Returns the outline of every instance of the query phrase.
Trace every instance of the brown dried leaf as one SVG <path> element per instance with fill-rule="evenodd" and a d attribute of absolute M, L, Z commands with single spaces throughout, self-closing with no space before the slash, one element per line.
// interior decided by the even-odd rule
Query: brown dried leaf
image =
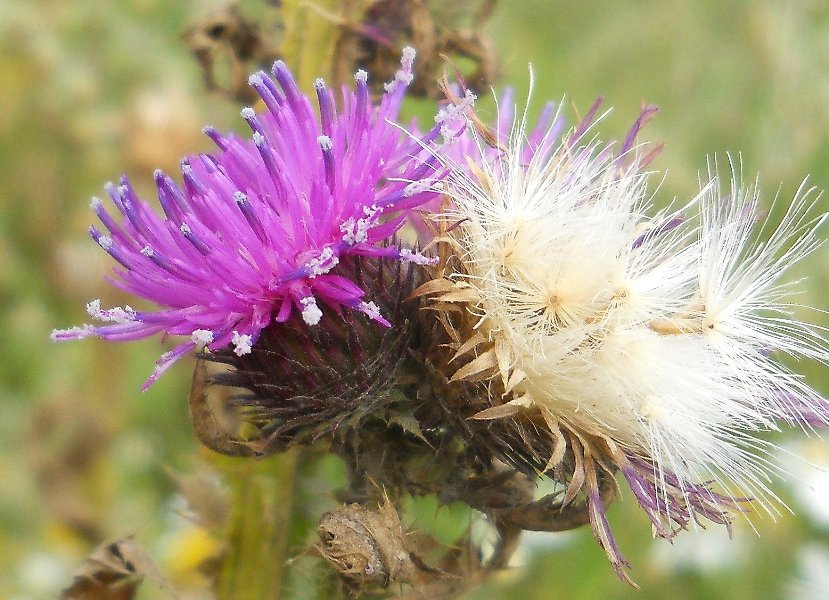
<path fill-rule="evenodd" d="M 520 383 L 526 378 L 526 373 L 522 370 L 514 367 L 506 384 L 504 392 L 505 394 L 509 393 Z"/>
<path fill-rule="evenodd" d="M 95 549 L 74 576 L 71 585 L 60 592 L 59 600 L 132 600 L 145 577 L 160 587 L 172 598 L 178 598 L 145 550 L 131 538 L 127 538 L 103 543 Z"/>
<path fill-rule="evenodd" d="M 544 469 L 545 472 L 551 470 L 563 460 L 567 448 L 567 444 L 558 422 L 555 418 L 546 411 L 542 411 L 542 415 L 554 440 L 554 449 Z"/>
<path fill-rule="evenodd" d="M 456 289 L 440 296 L 438 300 L 448 303 L 476 303 L 480 301 L 480 296 L 472 287 L 456 287 Z"/>

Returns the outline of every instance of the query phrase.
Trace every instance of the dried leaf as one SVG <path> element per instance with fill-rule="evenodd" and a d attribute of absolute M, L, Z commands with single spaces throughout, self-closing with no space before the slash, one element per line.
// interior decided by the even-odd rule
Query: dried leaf
<path fill-rule="evenodd" d="M 448 303 L 476 303 L 480 301 L 480 296 L 472 287 L 464 287 L 462 288 L 458 288 L 439 297 L 440 301 Z"/>
<path fill-rule="evenodd" d="M 554 449 L 544 469 L 545 473 L 559 464 L 563 460 L 567 447 L 567 443 L 556 419 L 546 411 L 542 411 L 542 415 L 554 440 Z"/>
<path fill-rule="evenodd" d="M 165 591 L 170 598 L 178 598 L 145 550 L 131 538 L 127 538 L 103 543 L 95 549 L 76 573 L 70 586 L 61 591 L 59 600 L 132 600 L 145 577 Z"/>
<path fill-rule="evenodd" d="M 359 589 L 369 584 L 378 584 L 384 588 L 393 583 L 411 583 L 417 581 L 419 570 L 406 547 L 406 536 L 396 510 L 391 502 L 385 497 L 385 502 L 377 509 L 370 509 L 358 504 L 350 504 L 321 515 L 317 530 L 321 543 L 317 548 L 320 554 L 348 584 Z"/>
<path fill-rule="evenodd" d="M 509 378 L 505 386 L 504 394 L 509 393 L 520 383 L 526 378 L 526 373 L 522 370 L 518 368 L 514 368 L 511 373 Z"/>
<path fill-rule="evenodd" d="M 506 388 L 508 382 L 512 358 L 512 354 L 510 349 L 507 344 L 502 342 L 500 343 L 496 343 L 494 348 L 496 355 L 499 373 L 500 373 L 504 387 Z"/>

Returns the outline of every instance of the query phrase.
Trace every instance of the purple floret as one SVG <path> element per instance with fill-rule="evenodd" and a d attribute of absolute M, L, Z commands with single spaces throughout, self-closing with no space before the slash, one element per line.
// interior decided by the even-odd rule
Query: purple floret
<path fill-rule="evenodd" d="M 383 244 L 405 223 L 409 211 L 434 197 L 428 186 L 412 185 L 422 179 L 435 180 L 443 175 L 426 146 L 437 136 L 438 126 L 418 141 L 394 124 L 412 74 L 414 50 L 405 49 L 401 68 L 376 107 L 372 102 L 364 73 L 356 74 L 356 90 L 343 89 L 339 111 L 332 92 L 320 79 L 315 82 L 319 116 L 282 61 L 275 63 L 272 78 L 260 71 L 249 79 L 267 109 L 259 113 L 248 107 L 241 112 L 253 132 L 251 139 L 221 135 L 210 127 L 204 130 L 220 149 L 215 153 L 189 157 L 182 161 L 182 187 L 159 170 L 154 175 L 163 217 L 138 197 L 126 177 L 106 187 L 113 205 L 123 216 L 119 223 L 96 198 L 91 205 L 106 230 L 90 227 L 91 237 L 118 262 L 113 285 L 159 306 L 155 311 L 137 311 L 129 307 L 104 310 L 96 300 L 87 305 L 90 315 L 107 324 L 54 331 L 54 340 L 69 340 L 92 336 L 127 342 L 160 333 L 190 338 L 160 357 L 145 390 L 175 361 L 199 345 L 215 351 L 232 345 L 239 355 L 249 352 L 263 328 L 274 322 L 285 322 L 296 310 L 310 327 L 321 321 L 325 307 L 338 313 L 345 309 L 358 310 L 382 325 L 390 326 L 370 300 L 371 292 L 336 271 L 343 256 L 388 257 L 423 263 L 425 258 L 409 249 Z"/>

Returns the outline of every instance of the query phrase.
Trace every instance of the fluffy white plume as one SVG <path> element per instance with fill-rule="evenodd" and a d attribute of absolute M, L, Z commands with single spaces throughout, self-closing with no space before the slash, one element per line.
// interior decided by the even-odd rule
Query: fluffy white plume
<path fill-rule="evenodd" d="M 441 217 L 456 225 L 449 228 L 464 269 L 454 277 L 473 289 L 480 301 L 469 307 L 480 317 L 478 330 L 498 351 L 500 372 L 508 393 L 539 408 L 551 423 L 612 440 L 627 454 L 652 463 L 655 489 L 664 500 L 656 512 L 670 512 L 667 487 L 678 488 L 691 517 L 694 490 L 717 481 L 728 500 L 747 495 L 773 513 L 776 498 L 767 481 L 779 469 L 770 457 L 770 445 L 754 436 L 755 432 L 775 429 L 780 419 L 805 426 L 826 420 L 828 411 L 822 398 L 776 359 L 776 352 L 828 362 L 829 352 L 820 329 L 797 319 L 791 295 L 797 288 L 780 280 L 788 269 L 819 246 L 816 230 L 826 215 L 815 216 L 817 195 L 803 184 L 777 226 L 759 219 L 756 185 L 743 185 L 733 164 L 725 186 L 713 165 L 697 196 L 682 207 L 654 212 L 641 152 L 632 144 L 618 152 L 577 130 L 558 140 L 555 125 L 545 134 L 529 133 L 520 118 L 501 149 L 489 147 L 477 134 L 445 162 L 453 169 L 444 191 L 453 202 Z"/>

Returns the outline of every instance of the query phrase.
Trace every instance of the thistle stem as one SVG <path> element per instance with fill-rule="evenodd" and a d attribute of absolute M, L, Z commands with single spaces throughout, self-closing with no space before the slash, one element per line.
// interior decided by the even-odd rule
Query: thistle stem
<path fill-rule="evenodd" d="M 294 502 L 300 453 L 296 450 L 289 451 L 260 461 L 242 460 L 220 456 L 214 459 L 229 485 L 232 507 L 226 534 L 226 553 L 216 587 L 216 600 L 280 600 L 283 596 L 285 566 L 288 559 L 289 537 L 294 525 Z"/>

